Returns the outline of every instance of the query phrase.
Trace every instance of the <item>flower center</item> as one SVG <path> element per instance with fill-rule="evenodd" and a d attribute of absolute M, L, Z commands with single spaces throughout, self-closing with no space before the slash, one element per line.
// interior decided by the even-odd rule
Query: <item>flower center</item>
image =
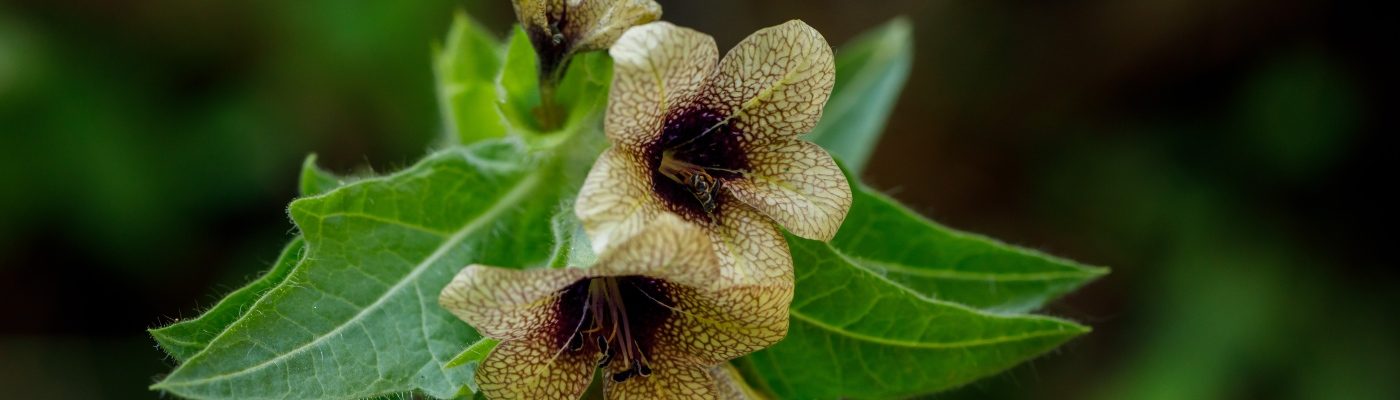
<path fill-rule="evenodd" d="M 585 351 L 598 355 L 597 364 L 600 368 L 615 365 L 614 382 L 621 382 L 633 376 L 649 376 L 652 372 L 650 357 L 653 353 L 655 332 L 671 314 L 669 291 L 663 281 L 640 276 L 602 277 L 581 280 L 565 288 L 560 303 L 558 345 L 574 352 Z"/>
<path fill-rule="evenodd" d="M 718 191 L 725 180 L 739 178 L 749 165 L 741 144 L 743 136 L 719 113 L 700 106 L 673 111 L 668 117 L 662 135 L 647 147 L 647 155 L 653 167 L 653 190 L 673 212 L 694 220 L 707 220 L 723 206 Z"/>

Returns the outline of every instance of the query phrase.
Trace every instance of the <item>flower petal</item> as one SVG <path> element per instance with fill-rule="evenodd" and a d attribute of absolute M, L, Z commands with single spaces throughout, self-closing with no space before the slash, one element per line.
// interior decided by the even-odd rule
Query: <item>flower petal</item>
<path fill-rule="evenodd" d="M 513 0 L 512 4 L 518 20 L 523 26 L 525 30 L 529 31 L 533 30 L 541 32 L 546 32 L 550 31 L 549 15 L 551 11 L 558 13 L 563 10 L 564 0 Z"/>
<path fill-rule="evenodd" d="M 653 373 L 648 376 L 633 376 L 620 383 L 604 378 L 605 399 L 616 400 L 685 399 L 717 399 L 718 388 L 714 378 L 702 367 L 679 363 L 672 360 L 658 359 L 651 363 Z"/>
<path fill-rule="evenodd" d="M 711 107 L 727 115 L 735 121 L 735 126 L 753 143 L 806 133 L 816 125 L 833 88 L 835 78 L 833 53 L 831 47 L 819 32 L 799 20 L 793 20 L 780 25 L 759 30 L 741 42 L 725 56 L 701 100 Z"/>
<path fill-rule="evenodd" d="M 634 235 L 662 212 L 662 206 L 651 193 L 652 177 L 637 154 L 621 150 L 615 146 L 601 154 L 586 178 L 575 204 L 575 212 L 590 240 L 595 253 L 602 254 L 617 241 Z"/>
<path fill-rule="evenodd" d="M 720 278 L 723 286 L 779 284 L 793 280 L 793 266 L 787 243 L 780 231 L 771 220 L 725 193 L 721 193 L 723 208 L 715 214 L 716 218 L 706 229 L 721 264 Z"/>
<path fill-rule="evenodd" d="M 707 366 L 727 361 L 761 349 L 779 341 L 786 335 L 789 323 L 789 308 L 793 295 L 793 283 L 789 281 L 771 285 L 745 285 L 712 290 L 704 290 L 677 285 L 668 289 L 674 302 L 672 316 L 656 333 L 656 358 L 680 359 L 694 365 Z"/>
<path fill-rule="evenodd" d="M 500 343 L 482 362 L 476 373 L 475 378 L 482 394 L 491 399 L 552 399 L 571 400 L 579 398 L 592 379 L 594 367 L 591 353 L 573 352 L 552 348 L 547 341 L 529 340 L 513 340 Z"/>
<path fill-rule="evenodd" d="M 660 136 L 667 112 L 679 105 L 690 104 L 700 91 L 704 82 L 716 68 L 718 50 L 712 37 L 688 28 L 679 27 L 666 22 L 655 22 L 629 29 L 611 48 L 610 53 L 614 60 L 614 73 L 605 125 L 606 134 L 616 144 L 635 148 Z"/>
<path fill-rule="evenodd" d="M 661 213 L 642 230 L 602 252 L 596 264 L 587 271 L 596 276 L 613 276 L 644 275 L 662 279 L 675 284 L 708 289 L 719 282 L 720 264 L 707 237 L 700 227 L 686 222 L 674 214 Z"/>
<path fill-rule="evenodd" d="M 558 299 L 558 291 L 584 277 L 585 271 L 578 269 L 536 269 L 518 270 L 476 265 L 471 265 L 459 272 L 443 290 L 438 301 L 442 306 L 486 336 L 504 340 L 522 339 L 547 334 L 541 329 L 549 326 L 554 315 L 552 310 Z"/>
<path fill-rule="evenodd" d="M 651 0 L 569 0 L 568 25 L 564 27 L 564 32 L 575 44 L 575 50 L 580 52 L 606 49 L 614 43 L 628 28 L 657 20 L 662 12 L 660 5 Z"/>
<path fill-rule="evenodd" d="M 748 155 L 751 169 L 741 178 L 727 181 L 724 186 L 737 199 L 768 216 L 793 233 L 804 238 L 826 241 L 835 236 L 851 206 L 852 193 L 845 176 L 829 154 L 819 146 L 803 140 L 789 139 L 750 149 Z"/>

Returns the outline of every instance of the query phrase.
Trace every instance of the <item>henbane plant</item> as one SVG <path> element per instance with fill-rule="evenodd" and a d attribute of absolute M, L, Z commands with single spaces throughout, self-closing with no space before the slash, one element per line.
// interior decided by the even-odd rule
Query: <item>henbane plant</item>
<path fill-rule="evenodd" d="M 412 394 L 436 398 L 576 398 L 593 384 L 607 398 L 901 398 L 939 392 L 1006 370 L 1090 331 L 1075 322 L 1030 313 L 1107 271 L 942 227 L 862 184 L 854 173 L 863 167 L 912 65 L 909 24 L 897 19 L 833 50 L 817 29 L 799 21 L 763 28 L 721 58 L 712 38 L 662 21 L 659 5 L 643 0 L 519 0 L 514 5 L 522 24 L 502 41 L 462 14 L 433 56 L 444 129 L 443 147 L 398 173 L 349 179 L 321 171 L 310 157 L 301 172 L 302 196 L 287 208 L 299 232 L 266 275 L 233 292 L 199 317 L 150 331 L 178 365 L 151 388 L 187 398 L 366 398 Z"/>

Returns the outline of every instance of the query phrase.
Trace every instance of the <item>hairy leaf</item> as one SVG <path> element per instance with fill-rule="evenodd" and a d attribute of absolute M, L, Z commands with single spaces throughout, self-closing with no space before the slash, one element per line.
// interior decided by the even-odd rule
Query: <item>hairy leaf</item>
<path fill-rule="evenodd" d="M 832 95 L 825 108 L 820 122 L 807 137 L 847 163 L 847 166 L 859 173 L 872 153 L 912 66 L 913 56 L 912 30 L 908 20 L 900 17 L 864 34 L 839 48 L 836 57 L 836 81 Z"/>
<path fill-rule="evenodd" d="M 843 226 L 831 243 L 851 261 L 895 283 L 923 296 L 999 312 L 1023 312 L 1030 311 L 1105 274 L 1107 269 L 1087 267 L 1074 262 L 1011 246 L 986 237 L 952 230 L 920 216 L 889 198 L 861 185 L 853 188 L 853 205 Z"/>
<path fill-rule="evenodd" d="M 338 176 L 330 172 L 320 168 L 316 163 L 317 157 L 315 154 L 309 154 L 304 160 L 298 186 L 301 196 L 310 196 L 325 193 L 358 179 Z"/>
<path fill-rule="evenodd" d="M 461 267 L 470 262 L 507 266 L 539 265 L 549 254 L 551 238 L 549 219 L 560 203 L 556 168 L 538 165 L 518 144 L 487 142 L 465 149 L 451 149 L 432 155 L 410 169 L 389 176 L 362 180 L 326 194 L 297 200 L 290 206 L 290 214 L 306 238 L 306 260 L 199 353 L 187 360 L 153 388 L 195 398 L 339 398 L 364 397 L 418 390 L 435 397 L 451 397 L 467 381 L 468 370 L 443 368 L 445 363 L 481 336 L 436 305 L 439 291 Z"/>
<path fill-rule="evenodd" d="M 163 349 L 177 360 L 183 362 L 206 347 L 212 339 L 221 333 L 232 323 L 243 316 L 250 307 L 270 289 L 281 283 L 302 258 L 303 241 L 299 235 L 287 245 L 269 270 L 260 277 L 241 288 L 228 294 L 213 307 L 197 318 L 176 322 L 168 326 L 148 331 Z M 328 192 L 346 183 L 348 179 L 339 177 L 316 166 L 316 154 L 311 154 L 304 160 L 298 185 L 301 196 L 308 196 Z"/>
<path fill-rule="evenodd" d="M 738 362 L 756 378 L 751 384 L 775 394 L 779 398 L 900 398 L 942 391 L 999 372 L 1047 351 L 1076 336 L 1088 332 L 1088 328 L 1066 321 L 1042 316 L 998 315 L 951 303 L 931 299 L 911 291 L 854 262 L 828 244 L 789 236 L 797 277 L 789 333 L 783 341 Z"/>
<path fill-rule="evenodd" d="M 242 317 L 251 305 L 268 290 L 283 282 L 298 262 L 302 259 L 303 241 L 298 237 L 287 244 L 270 270 L 260 277 L 244 286 L 228 294 L 213 307 L 197 318 L 182 321 L 160 328 L 148 331 L 160 347 L 177 360 L 183 362 L 206 348 L 211 340 L 226 330 L 230 324 Z"/>

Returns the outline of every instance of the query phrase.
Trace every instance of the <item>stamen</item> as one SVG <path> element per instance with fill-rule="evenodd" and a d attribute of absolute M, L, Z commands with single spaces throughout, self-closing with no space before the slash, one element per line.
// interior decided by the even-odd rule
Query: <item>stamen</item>
<path fill-rule="evenodd" d="M 670 179 L 681 184 L 688 184 L 690 177 L 698 173 L 703 173 L 704 168 L 699 166 L 676 158 L 674 150 L 666 150 L 663 154 L 658 171 Z"/>
<path fill-rule="evenodd" d="M 600 359 L 596 364 L 600 367 L 606 367 L 611 361 L 615 352 L 616 351 L 608 347 L 608 342 L 599 335 L 596 340 L 599 351 L 602 355 Z"/>
<path fill-rule="evenodd" d="M 651 369 L 648 367 L 649 361 L 648 363 L 644 354 L 643 355 L 639 344 L 638 343 L 637 348 L 638 355 L 637 364 L 634 368 L 643 376 L 647 376 L 651 373 Z"/>
<path fill-rule="evenodd" d="M 604 312 L 604 308 L 606 299 L 606 293 L 603 289 L 601 283 L 596 280 L 589 281 L 589 308 L 592 312 L 593 318 L 593 325 L 586 333 L 600 332 L 604 328 L 603 324 L 610 319 Z"/>
<path fill-rule="evenodd" d="M 631 366 L 635 358 L 631 353 L 631 348 L 635 346 L 635 342 L 631 334 L 630 325 L 621 293 L 616 280 L 612 279 L 607 279 L 612 302 L 610 302 L 616 311 L 615 318 L 621 325 L 624 343 L 629 345 L 624 347 L 625 351 L 624 356 L 625 366 Z"/>
<path fill-rule="evenodd" d="M 603 282 L 605 293 L 605 297 L 610 314 L 609 315 L 613 326 L 608 338 L 609 342 L 617 338 L 620 329 L 622 336 L 623 343 L 631 343 L 630 337 L 627 334 L 627 327 L 623 319 L 626 315 L 625 311 L 622 307 L 622 301 L 621 297 L 616 290 L 614 280 L 610 278 L 603 278 Z M 629 359 L 628 354 L 624 353 L 624 363 Z"/>
<path fill-rule="evenodd" d="M 638 376 L 648 377 L 653 373 L 647 353 L 653 350 L 645 346 L 648 325 L 638 326 L 633 323 L 651 324 L 655 321 L 651 310 L 665 310 L 672 308 L 652 293 L 659 282 L 639 277 L 598 277 L 590 280 L 587 284 L 586 304 L 573 335 L 568 338 L 566 349 L 573 351 L 583 350 L 590 340 L 597 346 L 587 351 L 596 351 L 598 355 L 595 361 L 597 367 L 604 368 L 619 360 L 621 364 L 609 368 L 617 372 L 610 376 L 616 383 Z M 664 306 L 657 309 L 652 303 Z"/>
<path fill-rule="evenodd" d="M 698 139 L 727 124 L 729 120 L 726 118 L 716 123 L 703 131 L 699 134 L 687 140 L 676 145 L 670 148 L 673 149 L 680 148 L 693 142 Z"/>
<path fill-rule="evenodd" d="M 613 383 L 619 383 L 623 382 L 634 375 L 634 371 L 632 369 L 628 369 L 617 373 L 612 376 Z"/>
<path fill-rule="evenodd" d="M 649 367 L 649 362 L 641 347 L 640 343 L 634 343 L 636 347 L 638 357 L 637 359 L 638 363 L 637 368 L 640 375 L 645 377 L 650 375 L 651 371 Z M 642 287 L 633 282 L 629 282 L 635 290 L 654 302 L 668 308 L 672 307 L 656 299 Z"/>
<path fill-rule="evenodd" d="M 705 169 L 726 172 L 734 174 L 738 174 L 740 175 L 744 174 L 744 171 L 739 170 L 722 168 L 718 167 L 705 167 Z"/>
<path fill-rule="evenodd" d="M 572 352 L 581 349 L 582 333 L 580 332 L 583 325 L 586 323 L 589 316 L 588 312 L 592 297 L 591 292 L 585 296 L 584 305 L 581 316 L 578 323 L 574 328 L 567 345 Z M 579 344 L 575 347 L 574 342 L 579 340 Z M 563 352 L 562 348 L 558 350 L 558 352 Z"/>

